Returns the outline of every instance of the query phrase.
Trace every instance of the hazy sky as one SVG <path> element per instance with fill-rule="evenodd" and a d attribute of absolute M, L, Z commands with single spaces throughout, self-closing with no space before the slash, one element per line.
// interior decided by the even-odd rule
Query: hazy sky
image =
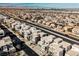
<path fill-rule="evenodd" d="M 79 8 L 79 3 L 0 3 L 0 6 L 3 7 L 25 7 L 38 8 Z"/>

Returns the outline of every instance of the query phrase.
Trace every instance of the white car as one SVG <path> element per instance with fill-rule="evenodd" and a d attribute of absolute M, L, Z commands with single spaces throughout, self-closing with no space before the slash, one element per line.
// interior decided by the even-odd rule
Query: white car
<path fill-rule="evenodd" d="M 0 37 L 3 37 L 5 34 L 3 30 L 1 28 L 0 30 Z"/>

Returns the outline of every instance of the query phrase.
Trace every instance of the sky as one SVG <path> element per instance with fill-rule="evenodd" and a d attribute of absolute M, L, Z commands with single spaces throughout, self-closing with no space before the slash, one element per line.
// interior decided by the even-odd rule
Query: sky
<path fill-rule="evenodd" d="M 33 8 L 79 8 L 79 3 L 0 3 L 0 7 L 25 7 L 28 8 L 26 7 Z"/>

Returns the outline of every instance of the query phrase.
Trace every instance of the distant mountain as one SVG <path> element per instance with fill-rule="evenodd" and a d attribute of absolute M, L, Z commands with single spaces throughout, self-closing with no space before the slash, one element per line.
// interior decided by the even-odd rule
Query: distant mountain
<path fill-rule="evenodd" d="M 21 7 L 24 8 L 38 8 L 51 9 L 55 8 L 58 9 L 79 9 L 79 3 L 0 3 L 0 7 L 3 8 L 1 7 L 13 8 L 17 8 Z"/>

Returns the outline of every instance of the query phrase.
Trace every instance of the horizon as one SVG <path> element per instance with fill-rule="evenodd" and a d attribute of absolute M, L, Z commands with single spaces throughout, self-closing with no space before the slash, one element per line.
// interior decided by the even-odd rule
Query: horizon
<path fill-rule="evenodd" d="M 79 3 L 0 3 L 0 7 L 9 7 L 7 8 L 12 7 L 19 8 L 17 7 L 30 8 L 48 8 L 46 9 L 55 8 L 61 9 L 70 8 L 79 8 Z"/>

